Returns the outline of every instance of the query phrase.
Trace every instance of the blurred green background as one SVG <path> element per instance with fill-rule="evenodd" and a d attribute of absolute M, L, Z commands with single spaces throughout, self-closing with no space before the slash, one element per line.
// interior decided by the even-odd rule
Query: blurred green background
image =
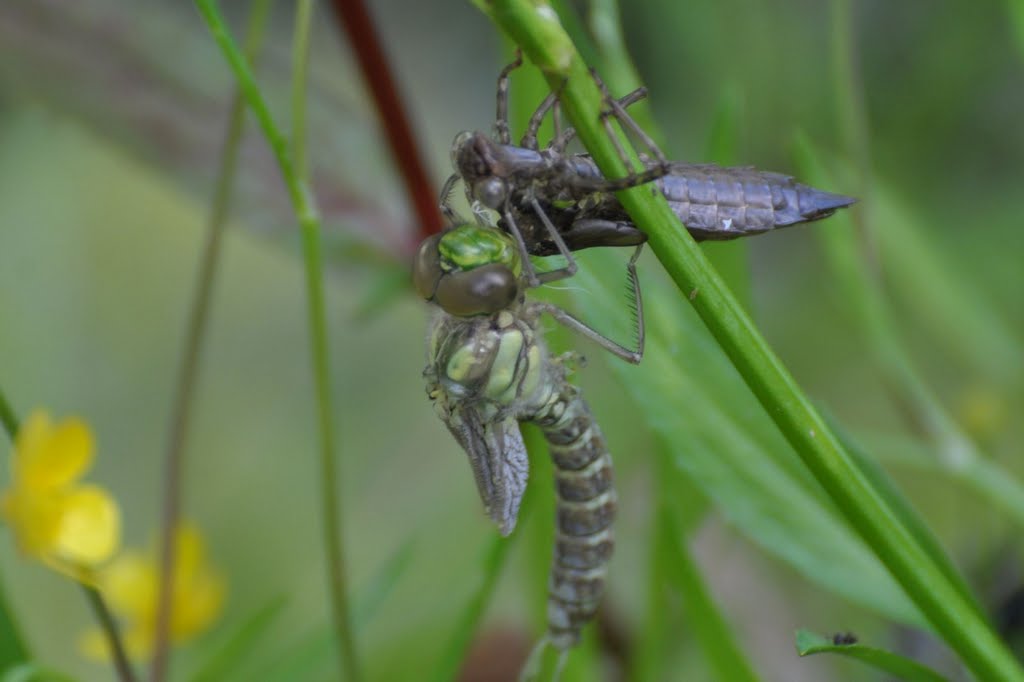
<path fill-rule="evenodd" d="M 987 460 L 1020 477 L 1024 337 L 1024 11 L 1020 3 L 853 2 L 851 23 L 871 145 L 850 153 L 829 5 L 808 0 L 645 1 L 627 4 L 625 37 L 671 158 L 703 161 L 714 127 L 728 120 L 728 159 L 717 159 L 799 174 L 793 147 L 800 132 L 830 171 L 825 189 L 854 194 L 864 187 L 849 169 L 867 157 L 873 179 L 862 207 L 899 340 L 933 397 Z M 125 539 L 132 546 L 150 542 L 156 528 L 171 395 L 233 81 L 196 12 L 184 2 L 10 0 L 0 5 L 0 385 L 21 414 L 45 405 L 56 414 L 82 414 L 98 432 L 100 455 L 93 475 L 120 499 L 125 517 Z M 377 296 L 404 266 L 418 235 L 353 58 L 319 6 L 310 91 L 310 151 L 329 253 L 328 306 L 343 500 L 359 640 L 370 679 L 424 679 L 434 669 L 480 576 L 483 555 L 496 535 L 481 511 L 467 462 L 435 415 L 422 390 L 426 307 L 407 290 L 397 297 Z M 316 442 L 299 240 L 276 169 L 251 125 L 220 277 L 189 441 L 185 509 L 207 534 L 214 559 L 229 577 L 230 596 L 218 630 L 180 651 L 174 665 L 182 680 L 236 623 L 283 596 L 285 607 L 260 645 L 231 679 L 332 679 L 318 515 Z M 1021 585 L 1020 522 L 941 461 L 927 431 L 895 396 L 814 230 L 855 230 L 849 218 L 705 249 L 750 277 L 738 277 L 739 293 L 780 356 L 810 396 L 885 464 L 987 603 L 996 608 Z M 856 631 L 863 638 L 945 666 L 936 645 L 799 559 L 804 547 L 829 539 L 799 537 L 785 547 L 681 483 L 693 501 L 689 545 L 739 641 L 765 680 L 883 679 L 855 664 L 823 658 L 798 660 L 791 639 L 794 628 Z M 495 79 L 510 47 L 470 3 L 373 2 L 374 15 L 437 187 L 449 172 L 448 149 L 455 133 L 491 129 Z M 648 598 L 654 460 L 663 445 L 596 350 L 578 377 L 615 455 L 621 510 L 605 627 L 626 641 L 625 654 L 605 653 L 607 677 L 634 664 Z M 0 545 L 2 585 L 42 661 L 86 679 L 110 679 L 103 667 L 84 662 L 73 652 L 89 614 L 75 586 Z M 533 513 L 513 548 L 483 626 L 498 650 L 519 651 L 538 633 L 549 530 Z M 287 122 L 290 3 L 278 3 L 259 76 L 281 121 Z M 665 679 L 707 678 L 675 597 L 664 603 L 671 623 Z M 742 420 L 763 421 L 734 375 L 718 395 Z M 684 306 L 648 313 L 663 320 L 679 314 L 691 344 L 711 342 Z M 641 277 L 658 290 L 658 262 L 646 256 Z M 223 3 L 237 31 L 245 3 Z"/>

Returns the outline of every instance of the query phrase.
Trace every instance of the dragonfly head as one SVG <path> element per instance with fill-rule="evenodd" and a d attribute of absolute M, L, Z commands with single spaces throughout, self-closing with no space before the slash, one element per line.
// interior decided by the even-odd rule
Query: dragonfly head
<path fill-rule="evenodd" d="M 498 145 L 486 135 L 480 132 L 463 131 L 456 136 L 452 146 L 452 162 L 455 170 L 468 186 L 472 197 L 484 204 L 487 208 L 498 209 L 504 204 L 509 195 L 508 185 L 503 177 L 506 173 L 500 160 Z"/>
<path fill-rule="evenodd" d="M 471 224 L 465 224 L 426 239 L 420 246 L 413 265 L 413 278 L 417 291 L 426 299 L 435 303 L 448 313 L 458 317 L 493 314 L 510 306 L 520 296 L 520 279 L 521 267 L 518 251 L 510 238 L 498 229 Z"/>

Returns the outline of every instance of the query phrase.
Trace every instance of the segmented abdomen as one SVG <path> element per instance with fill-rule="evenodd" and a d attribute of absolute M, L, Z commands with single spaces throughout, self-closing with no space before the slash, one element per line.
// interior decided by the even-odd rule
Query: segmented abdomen
<path fill-rule="evenodd" d="M 854 202 L 852 198 L 824 191 L 796 182 L 792 177 L 777 173 L 757 170 L 751 167 L 722 167 L 711 164 L 688 164 L 676 163 L 669 174 L 657 181 L 659 187 L 682 222 L 697 239 L 720 240 L 733 238 L 789 225 L 821 219 Z"/>
<path fill-rule="evenodd" d="M 680 220 L 696 240 L 726 240 L 759 233 L 780 227 L 822 219 L 855 202 L 851 197 L 824 191 L 798 182 L 790 176 L 749 167 L 725 167 L 712 164 L 693 164 L 679 162 L 671 164 L 669 173 L 655 182 Z M 585 229 L 575 230 L 592 241 L 602 239 L 607 232 L 612 245 L 626 242 L 625 234 L 633 227 L 624 209 L 613 195 L 603 194 L 594 202 L 594 195 L 581 199 L 579 212 L 559 216 L 556 222 L 564 233 L 572 232 L 576 225 L 565 226 L 566 221 L 580 220 Z M 573 159 L 572 170 L 584 177 L 602 177 L 590 156 L 576 155 Z M 595 221 L 606 223 L 604 233 L 596 228 Z M 603 245 L 599 243 L 585 243 L 582 247 Z M 616 225 L 618 231 L 607 229 Z"/>
<path fill-rule="evenodd" d="M 605 440 L 586 403 L 571 384 L 564 382 L 532 419 L 544 431 L 555 467 L 556 502 L 556 530 L 552 566 L 549 580 L 548 635 L 553 646 L 563 651 L 578 642 L 582 627 L 594 616 L 603 593 L 608 561 L 614 546 L 612 527 L 616 509 L 616 498 L 612 483 L 612 464 Z"/>

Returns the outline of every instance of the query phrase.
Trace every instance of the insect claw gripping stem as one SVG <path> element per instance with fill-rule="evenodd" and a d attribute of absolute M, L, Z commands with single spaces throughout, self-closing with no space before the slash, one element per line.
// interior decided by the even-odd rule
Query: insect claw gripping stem
<path fill-rule="evenodd" d="M 516 48 L 514 60 L 503 68 L 499 75 L 497 90 L 497 116 L 495 126 L 496 139 L 501 144 L 508 145 L 511 141 L 510 128 L 508 112 L 508 100 L 509 78 L 512 71 L 522 66 L 523 60 L 521 49 Z"/>
<path fill-rule="evenodd" d="M 545 116 L 556 105 L 558 94 L 554 92 L 550 92 L 545 98 L 529 120 L 527 128 L 520 142 L 520 146 L 534 151 L 538 151 L 538 139 L 539 129 Z"/>

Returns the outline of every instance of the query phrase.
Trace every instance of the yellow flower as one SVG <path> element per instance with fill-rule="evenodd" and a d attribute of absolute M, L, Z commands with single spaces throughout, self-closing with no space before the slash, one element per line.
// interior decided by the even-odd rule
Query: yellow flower
<path fill-rule="evenodd" d="M 78 579 L 83 579 L 85 571 L 107 560 L 118 549 L 120 532 L 120 514 L 115 500 L 101 487 L 79 483 L 80 479 L 90 467 L 95 453 L 94 438 L 88 425 L 80 419 L 72 417 L 54 424 L 45 411 L 36 410 L 27 419 L 17 433 L 11 459 L 11 485 L 0 497 L 0 513 L 13 532 L 20 551 Z"/>
<path fill-rule="evenodd" d="M 121 623 L 123 641 L 129 657 L 142 660 L 150 656 L 154 647 L 160 576 L 158 552 L 125 551 L 98 574 L 99 587 L 111 610 Z M 182 643 L 208 628 L 220 613 L 226 591 L 223 576 L 208 564 L 203 540 L 196 528 L 184 524 L 176 532 L 176 559 L 173 571 L 173 599 L 169 631 L 171 643 Z M 98 660 L 108 660 L 109 653 L 104 635 L 97 627 L 83 634 L 78 646 L 85 655 Z"/>

